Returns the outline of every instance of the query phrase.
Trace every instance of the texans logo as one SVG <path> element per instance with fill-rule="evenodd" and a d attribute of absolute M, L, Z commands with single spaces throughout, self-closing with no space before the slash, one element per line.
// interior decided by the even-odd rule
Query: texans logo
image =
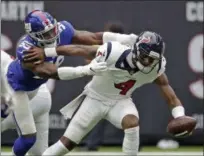
<path fill-rule="evenodd" d="M 97 55 L 98 56 L 105 56 L 105 54 L 99 51 Z"/>
<path fill-rule="evenodd" d="M 151 39 L 152 38 L 148 37 L 147 38 L 143 36 L 143 37 L 140 42 L 141 43 L 149 43 Z"/>

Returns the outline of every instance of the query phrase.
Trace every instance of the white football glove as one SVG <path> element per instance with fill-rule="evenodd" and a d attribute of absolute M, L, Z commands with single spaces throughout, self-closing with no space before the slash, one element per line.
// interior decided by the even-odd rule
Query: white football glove
<path fill-rule="evenodd" d="M 85 66 L 84 65 L 83 71 L 84 75 L 100 75 L 104 72 L 107 71 L 107 63 L 105 62 L 97 62 L 98 58 L 97 58 L 92 61 L 91 62 L 91 63 Z"/>

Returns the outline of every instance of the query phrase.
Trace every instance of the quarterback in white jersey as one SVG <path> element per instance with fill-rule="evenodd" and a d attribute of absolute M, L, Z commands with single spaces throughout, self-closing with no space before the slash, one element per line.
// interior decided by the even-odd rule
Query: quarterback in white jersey
<path fill-rule="evenodd" d="M 53 145 L 46 150 L 42 155 L 64 155 L 73 149 L 83 138 L 101 119 L 105 119 L 111 122 L 116 127 L 124 130 L 123 150 L 124 154 L 131 155 L 137 155 L 139 143 L 139 116 L 136 107 L 131 98 L 132 92 L 137 88 L 149 83 L 154 82 L 159 86 L 172 111 L 172 116 L 175 118 L 185 116 L 184 108 L 173 90 L 169 84 L 167 77 L 164 72 L 165 72 L 166 60 L 164 56 L 165 45 L 160 35 L 153 32 L 146 31 L 146 32 L 141 33 L 133 44 L 129 46 L 123 45 L 117 42 L 108 42 L 98 48 L 95 46 L 96 55 L 98 59 L 97 61 L 105 61 L 109 69 L 100 76 L 93 76 L 93 78 L 86 86 L 82 94 L 60 110 L 66 119 L 71 118 L 70 123 L 65 132 L 58 142 Z M 85 51 L 80 53 L 87 53 L 94 50 L 93 46 L 88 47 L 80 45 L 71 47 L 57 47 L 55 52 L 64 51 L 64 55 L 67 49 L 67 54 L 73 50 L 70 49 L 79 47 Z M 184 133 L 180 134 L 184 136 Z M 185 132 L 185 134 L 189 132 Z"/>

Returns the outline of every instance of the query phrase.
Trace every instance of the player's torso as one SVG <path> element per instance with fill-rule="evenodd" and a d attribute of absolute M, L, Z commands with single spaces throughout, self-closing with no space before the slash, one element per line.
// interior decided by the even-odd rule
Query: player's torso
<path fill-rule="evenodd" d="M 37 76 L 31 71 L 23 68 L 21 64 L 21 62 L 19 58 L 21 58 L 23 54 L 23 51 L 25 51 L 29 49 L 33 46 L 38 46 L 36 41 L 32 40 L 27 34 L 26 36 L 22 38 L 19 42 L 17 49 L 17 53 L 18 57 L 9 65 L 8 69 L 7 76 L 9 83 L 14 90 L 32 91 L 39 87 L 39 86 L 47 81 L 47 79 L 41 78 Z M 58 46 L 63 45 L 67 45 L 71 43 L 70 33 L 65 22 L 65 25 L 63 20 L 62 22 L 58 22 L 58 26 L 60 33 L 57 43 Z M 55 57 L 46 57 L 45 60 L 46 62 L 50 62 L 55 64 L 58 66 L 63 62 L 64 58 L 64 56 L 59 56 Z"/>
<path fill-rule="evenodd" d="M 133 72 L 131 74 L 131 70 L 126 70 L 123 68 L 125 63 L 125 61 L 124 61 L 127 56 L 131 51 L 132 50 L 128 47 L 121 45 L 115 45 L 116 46 L 121 46 L 120 48 L 114 49 L 113 44 L 112 47 L 113 48 L 111 53 L 109 57 L 111 59 L 113 59 L 112 63 L 108 65 L 108 71 L 102 76 L 94 76 L 92 80 L 88 85 L 90 89 L 97 93 L 98 93 L 103 96 L 114 99 L 120 99 L 126 97 L 130 97 L 134 90 L 139 87 L 145 84 L 150 83 L 157 78 L 158 74 L 157 72 L 159 67 L 155 67 L 150 73 L 146 74 L 143 73 L 139 71 Z"/>

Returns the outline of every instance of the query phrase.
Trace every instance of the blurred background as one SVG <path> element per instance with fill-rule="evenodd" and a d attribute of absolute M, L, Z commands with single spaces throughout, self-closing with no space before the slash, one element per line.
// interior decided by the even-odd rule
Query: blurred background
<path fill-rule="evenodd" d="M 133 99 L 138 109 L 140 117 L 140 122 L 141 150 L 147 149 L 152 150 L 156 148 L 165 149 L 177 148 L 179 145 L 186 146 L 201 150 L 204 142 L 203 123 L 203 51 L 203 1 L 82 1 L 1 1 L 1 49 L 2 49 L 15 56 L 15 48 L 18 41 L 24 34 L 24 28 L 23 21 L 26 14 L 35 9 L 45 10 L 55 17 L 58 21 L 65 20 L 69 21 L 76 29 L 96 32 L 100 31 L 109 30 L 124 33 L 133 33 L 137 34 L 145 30 L 149 30 L 157 32 L 162 36 L 166 43 L 167 73 L 170 83 L 181 100 L 186 109 L 186 114 L 195 117 L 198 122 L 195 131 L 192 136 L 184 139 L 175 139 L 168 135 L 166 131 L 166 127 L 171 118 L 171 114 L 165 101 L 160 94 L 158 88 L 153 85 L 148 85 L 141 88 L 137 89 L 133 95 Z M 76 80 L 66 81 L 58 81 L 50 80 L 47 85 L 52 93 L 53 102 L 50 117 L 50 134 L 49 136 L 50 144 L 56 142 L 63 133 L 69 122 L 64 119 L 59 112 L 60 109 L 78 95 L 90 78 L 81 78 Z M 80 150 L 89 150 L 94 151 L 109 148 L 113 150 L 120 149 L 123 139 L 123 131 L 117 129 L 106 121 L 101 121 L 93 131 L 82 141 Z M 9 131 L 2 134 L 1 139 L 1 143 L 3 150 L 5 146 L 12 146 L 13 142 L 17 135 L 16 131 Z M 80 64 L 85 64 L 85 60 L 81 57 L 67 57 L 62 65 L 76 66 Z"/>

